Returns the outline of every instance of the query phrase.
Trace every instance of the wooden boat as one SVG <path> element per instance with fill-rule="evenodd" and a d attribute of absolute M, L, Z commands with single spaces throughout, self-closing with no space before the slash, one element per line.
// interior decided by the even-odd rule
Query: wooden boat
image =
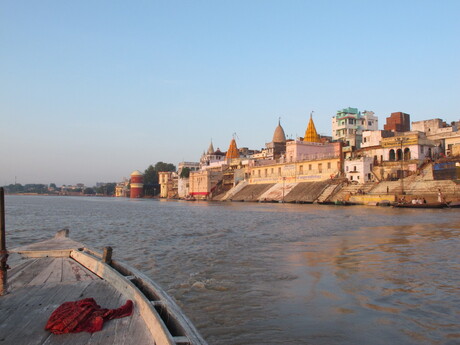
<path fill-rule="evenodd" d="M 121 262 L 111 259 L 110 249 L 104 250 L 104 255 L 82 244 L 68 238 L 68 230 L 62 230 L 52 239 L 8 251 L 8 264 L 13 267 L 8 272 L 8 286 L 7 293 L 0 297 L 0 343 L 5 344 L 131 344 L 191 345 L 206 343 L 189 320 L 170 297 L 153 281 L 137 270 Z M 117 308 L 129 300 L 133 301 L 134 307 L 132 315 L 128 317 L 107 321 L 100 332 L 90 333 L 85 332 L 56 335 L 44 330 L 48 319 L 53 311 L 64 302 L 80 300 L 87 297 L 94 298 L 103 308 Z"/>
<path fill-rule="evenodd" d="M 447 206 L 447 207 L 452 208 L 460 208 L 460 201 L 452 201 L 448 203 Z"/>
<path fill-rule="evenodd" d="M 409 203 L 397 203 L 393 204 L 393 207 L 402 208 L 420 208 L 424 209 L 429 208 L 442 208 L 447 207 L 447 204 L 445 203 L 436 202 L 432 203 L 415 204 Z"/>

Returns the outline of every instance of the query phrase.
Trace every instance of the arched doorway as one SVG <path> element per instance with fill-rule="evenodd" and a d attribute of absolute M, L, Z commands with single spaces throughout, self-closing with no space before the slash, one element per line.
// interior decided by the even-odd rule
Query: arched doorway
<path fill-rule="evenodd" d="M 409 148 L 405 148 L 404 151 L 404 160 L 410 160 L 411 158 L 411 153 Z"/>
<path fill-rule="evenodd" d="M 402 154 L 402 150 L 400 149 L 398 149 L 396 153 L 397 159 L 397 161 L 401 161 L 403 157 Z"/>
<path fill-rule="evenodd" d="M 391 149 L 389 152 L 389 161 L 395 161 L 395 153 L 394 149 Z"/>

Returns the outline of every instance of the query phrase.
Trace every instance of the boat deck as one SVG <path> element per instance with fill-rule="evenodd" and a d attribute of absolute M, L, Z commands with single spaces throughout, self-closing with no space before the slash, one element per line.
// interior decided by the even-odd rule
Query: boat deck
<path fill-rule="evenodd" d="M 23 259 L 14 258 L 10 263 L 15 265 L 8 273 L 9 293 L 0 298 L 0 344 L 28 345 L 41 344 L 121 344 L 154 344 L 154 340 L 145 325 L 138 308 L 134 308 L 133 314 L 129 317 L 111 320 L 105 323 L 102 331 L 91 334 L 85 332 L 73 334 L 54 335 L 44 329 L 50 315 L 58 306 L 65 302 L 78 300 L 89 297 L 93 297 L 102 308 L 118 308 L 126 302 L 127 298 L 121 293 L 108 283 L 69 257 L 54 258 L 46 257 L 38 259 L 31 258 Z M 75 241 L 60 239 L 59 249 L 69 248 L 69 244 L 75 249 Z M 36 246 L 28 249 L 43 250 L 49 245 L 56 251 L 56 244 L 48 243 L 40 248 Z"/>

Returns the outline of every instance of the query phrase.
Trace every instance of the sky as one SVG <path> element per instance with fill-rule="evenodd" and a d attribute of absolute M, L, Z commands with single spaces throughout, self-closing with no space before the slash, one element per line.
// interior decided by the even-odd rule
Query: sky
<path fill-rule="evenodd" d="M 230 1 L 93 1 L 0 1 L 0 186 L 15 183 L 73 184 L 120 181 L 134 170 L 142 171 L 160 161 L 176 164 L 182 161 L 197 161 L 212 139 L 214 147 L 226 151 L 234 134 L 239 148 L 261 149 L 271 140 L 279 118 L 287 136 L 292 139 L 304 135 L 311 111 L 318 133 L 331 136 L 331 120 L 338 110 L 349 107 L 374 111 L 382 129 L 386 118 L 393 112 L 402 111 L 410 114 L 411 122 L 439 118 L 449 122 L 460 120 L 459 100 L 460 90 L 460 1 L 389 0 L 361 1 L 234 0 Z"/>

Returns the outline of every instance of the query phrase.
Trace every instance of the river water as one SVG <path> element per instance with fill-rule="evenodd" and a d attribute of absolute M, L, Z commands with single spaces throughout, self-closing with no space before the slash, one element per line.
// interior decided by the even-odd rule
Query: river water
<path fill-rule="evenodd" d="M 460 344 L 460 209 L 420 210 L 352 206 L 346 207 L 315 205 L 234 203 L 177 202 L 107 198 L 25 196 L 6 196 L 7 244 L 10 248 L 51 237 L 60 229 L 68 226 L 72 238 L 97 248 L 109 245 L 114 248 L 114 257 L 124 260 L 145 273 L 158 283 L 175 299 L 208 342 L 215 345 L 263 344 Z"/>

